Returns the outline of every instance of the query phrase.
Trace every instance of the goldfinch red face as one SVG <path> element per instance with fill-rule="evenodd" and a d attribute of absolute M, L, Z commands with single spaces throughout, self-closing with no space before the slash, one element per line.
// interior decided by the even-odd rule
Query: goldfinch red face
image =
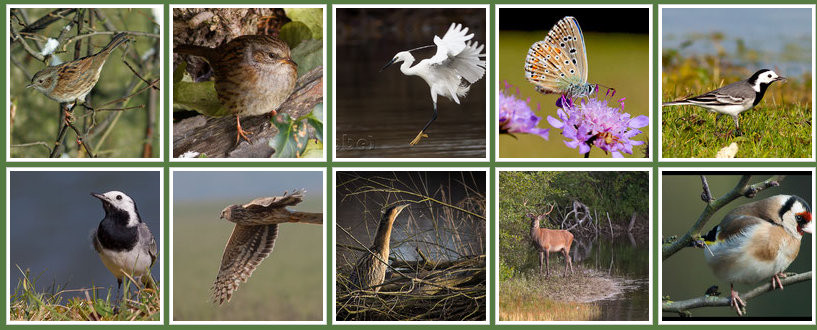
<path fill-rule="evenodd" d="M 814 222 L 812 221 L 812 217 L 810 212 L 804 212 L 806 211 L 796 214 L 797 224 L 798 222 L 798 232 L 802 235 L 805 233 L 813 234 L 814 230 Z"/>
<path fill-rule="evenodd" d="M 813 234 L 814 230 L 814 224 L 812 220 L 811 210 L 810 207 L 806 201 L 798 196 L 785 196 L 783 204 L 779 212 L 779 216 L 783 221 L 783 225 L 788 228 L 793 224 L 796 229 L 796 232 L 801 236 L 805 233 Z"/>

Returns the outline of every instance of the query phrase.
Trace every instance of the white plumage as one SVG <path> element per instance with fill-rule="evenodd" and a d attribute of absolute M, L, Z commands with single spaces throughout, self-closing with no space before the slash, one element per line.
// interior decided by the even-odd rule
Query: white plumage
<path fill-rule="evenodd" d="M 468 34 L 468 28 L 456 23 L 452 23 L 448 30 L 442 38 L 435 36 L 433 41 L 438 50 L 433 57 L 422 60 L 412 67 L 415 60 L 411 51 L 432 46 L 426 46 L 407 51 L 398 52 L 392 60 L 385 65 L 383 69 L 396 62 L 404 62 L 400 67 L 401 72 L 406 75 L 414 75 L 423 78 L 430 88 L 430 92 L 434 107 L 434 112 L 431 119 L 410 144 L 414 145 L 425 136 L 424 132 L 437 116 L 437 96 L 442 96 L 460 104 L 460 98 L 465 97 L 471 85 L 479 80 L 484 76 L 486 63 L 483 51 L 484 46 L 470 40 L 474 37 L 474 33 Z"/>

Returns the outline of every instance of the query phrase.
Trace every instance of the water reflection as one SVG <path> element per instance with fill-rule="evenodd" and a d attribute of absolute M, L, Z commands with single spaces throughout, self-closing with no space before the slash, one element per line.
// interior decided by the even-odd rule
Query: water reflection
<path fill-rule="evenodd" d="M 395 64 L 380 73 L 380 69 L 403 45 L 385 43 L 379 47 L 357 46 L 347 46 L 337 50 L 338 62 L 343 64 L 336 66 L 336 137 L 338 157 L 397 158 L 414 157 L 481 158 L 486 156 L 486 141 L 487 85 L 484 79 L 471 86 L 469 94 L 458 104 L 443 98 L 438 99 L 439 115 L 427 132 L 429 136 L 413 147 L 408 144 L 431 117 L 433 108 L 428 86 L 421 78 L 403 75 Z M 419 60 L 433 55 L 433 48 L 430 53 L 420 52 L 414 56 Z"/>
<path fill-rule="evenodd" d="M 601 309 L 601 314 L 598 320 L 610 321 L 615 320 L 649 320 L 649 259 L 648 238 L 646 234 L 640 235 L 633 235 L 628 233 L 612 239 L 603 236 L 589 237 L 576 236 L 570 253 L 574 264 L 605 273 L 609 276 L 617 279 L 622 290 L 620 294 L 595 302 Z"/>

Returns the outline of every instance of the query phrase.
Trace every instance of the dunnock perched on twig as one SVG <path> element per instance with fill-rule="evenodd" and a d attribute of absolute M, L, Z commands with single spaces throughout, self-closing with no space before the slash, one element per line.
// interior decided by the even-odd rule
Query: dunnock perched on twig
<path fill-rule="evenodd" d="M 131 39 L 126 33 L 119 33 L 98 53 L 58 65 L 47 67 L 35 74 L 27 88 L 32 87 L 41 92 L 48 97 L 60 103 L 66 104 L 76 102 L 85 103 L 85 98 L 97 83 L 102 68 L 112 51 L 125 42 Z"/>
<path fill-rule="evenodd" d="M 236 141 L 242 138 L 250 142 L 246 135 L 252 133 L 242 130 L 240 123 L 240 115 L 251 116 L 267 113 L 274 113 L 293 91 L 297 80 L 297 64 L 291 60 L 289 46 L 280 39 L 265 35 L 245 35 L 236 38 L 216 48 L 188 45 L 180 45 L 173 50 L 178 53 L 189 54 L 205 58 L 215 72 L 215 87 L 219 100 L 231 113 L 236 115 L 237 131 Z"/>

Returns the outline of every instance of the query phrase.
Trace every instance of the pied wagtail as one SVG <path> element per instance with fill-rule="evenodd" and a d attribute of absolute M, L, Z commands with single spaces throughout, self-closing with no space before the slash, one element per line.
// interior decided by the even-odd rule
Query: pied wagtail
<path fill-rule="evenodd" d="M 776 81 L 786 79 L 777 75 L 774 71 L 767 69 L 762 69 L 753 74 L 750 78 L 727 85 L 704 94 L 676 101 L 663 103 L 662 106 L 681 105 L 695 105 L 706 108 L 712 112 L 718 113 L 716 120 L 723 115 L 729 115 L 733 118 L 736 129 L 740 132 L 738 115 L 742 112 L 752 108 L 760 102 L 764 95 L 769 85 Z"/>
<path fill-rule="evenodd" d="M 99 224 L 98 228 L 92 234 L 93 245 L 107 269 L 116 277 L 119 289 L 126 274 L 135 279 L 140 279 L 146 285 L 150 285 L 150 269 L 157 257 L 157 248 L 154 238 L 146 224 L 141 220 L 134 201 L 127 195 L 119 191 L 111 191 L 103 194 L 91 193 L 91 195 L 101 200 L 105 213 L 105 217 Z"/>

